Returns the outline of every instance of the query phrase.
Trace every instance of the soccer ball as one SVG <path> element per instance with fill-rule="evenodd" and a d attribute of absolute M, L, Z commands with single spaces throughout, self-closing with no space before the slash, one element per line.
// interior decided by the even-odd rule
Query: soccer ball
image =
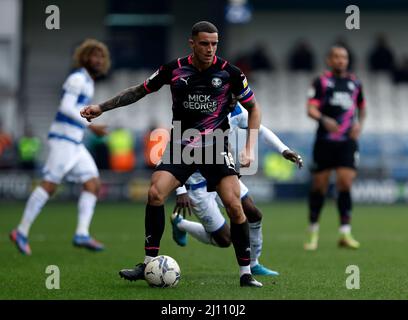
<path fill-rule="evenodd" d="M 149 285 L 153 287 L 160 287 L 162 288 L 167 287 L 175 287 L 178 283 L 180 279 L 180 268 L 177 262 L 171 257 L 165 255 L 161 255 L 154 258 L 146 265 L 144 273 L 145 278 Z"/>

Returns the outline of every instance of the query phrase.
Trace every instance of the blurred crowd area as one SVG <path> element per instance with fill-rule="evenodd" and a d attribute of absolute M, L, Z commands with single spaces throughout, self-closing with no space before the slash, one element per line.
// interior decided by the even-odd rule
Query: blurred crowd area
<path fill-rule="evenodd" d="M 285 65 L 279 65 L 275 62 L 272 46 L 264 42 L 257 42 L 251 51 L 241 53 L 232 60 L 250 79 L 253 72 L 262 71 L 271 72 L 284 69 L 289 72 L 315 72 L 317 68 L 317 62 L 325 58 L 316 54 L 312 44 L 306 39 L 299 39 L 287 54 L 287 61 Z M 408 52 L 401 56 L 397 56 L 394 49 L 390 44 L 385 34 L 378 34 L 373 42 L 371 50 L 367 52 L 365 61 L 360 62 L 360 69 L 375 73 L 382 73 L 388 75 L 393 84 L 408 83 Z M 355 71 L 356 58 L 354 51 L 344 38 L 340 37 L 332 41 L 332 45 L 339 45 L 345 47 L 349 53 L 349 69 L 351 72 Z"/>

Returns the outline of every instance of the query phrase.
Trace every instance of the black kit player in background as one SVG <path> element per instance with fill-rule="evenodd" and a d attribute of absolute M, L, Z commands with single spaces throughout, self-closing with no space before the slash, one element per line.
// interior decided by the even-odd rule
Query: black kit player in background
<path fill-rule="evenodd" d="M 203 21 L 194 24 L 189 42 L 192 52 L 189 56 L 177 59 L 160 67 L 158 71 L 143 83 L 127 89 L 111 99 L 98 105 L 91 105 L 81 109 L 81 115 L 89 121 L 106 111 L 136 102 L 147 94 L 158 90 L 165 84 L 170 85 L 173 103 L 173 126 L 181 123 L 181 130 L 196 129 L 203 135 L 217 129 L 229 130 L 228 115 L 231 111 L 233 95 L 249 112 L 247 143 L 239 158 L 242 166 L 249 166 L 254 159 L 254 146 L 256 142 L 256 135 L 260 125 L 261 112 L 244 74 L 229 62 L 215 55 L 218 43 L 218 29 L 211 23 Z M 164 203 L 169 194 L 185 183 L 189 176 L 198 169 L 208 182 L 207 191 L 216 190 L 224 204 L 231 222 L 231 238 L 240 270 L 240 286 L 260 287 L 263 285 L 254 279 L 250 270 L 250 247 L 248 223 L 241 204 L 238 176 L 228 150 L 228 139 L 226 134 L 220 154 L 216 154 L 216 143 L 208 144 L 202 141 L 177 139 L 172 138 L 165 151 L 177 157 L 173 151 L 181 148 L 181 152 L 187 148 L 200 146 L 203 151 L 203 159 L 208 151 L 215 157 L 222 156 L 222 161 L 210 164 L 186 164 L 182 158 L 180 164 L 170 156 L 169 161 L 159 163 L 152 175 L 145 215 L 145 260 L 133 269 L 124 269 L 119 272 L 120 276 L 131 281 L 143 279 L 145 266 L 152 258 L 158 255 L 162 235 L 164 231 L 165 220 Z"/>
<path fill-rule="evenodd" d="M 333 169 L 336 173 L 337 205 L 340 216 L 340 233 L 339 246 L 348 248 L 357 249 L 361 245 L 353 237 L 351 233 L 351 214 L 352 208 L 351 189 L 353 181 L 356 176 L 356 168 L 358 164 L 358 140 L 366 114 L 365 105 L 361 82 L 353 75 L 348 72 L 348 52 L 343 46 L 335 46 L 330 49 L 327 59 L 327 63 L 331 70 L 325 73 L 314 81 L 309 93 L 308 108 L 308 116 L 319 122 L 313 151 L 312 178 L 312 185 L 309 196 L 309 239 L 304 245 L 305 250 L 316 250 L 318 246 L 319 217 L 329 185 L 329 179 Z"/>

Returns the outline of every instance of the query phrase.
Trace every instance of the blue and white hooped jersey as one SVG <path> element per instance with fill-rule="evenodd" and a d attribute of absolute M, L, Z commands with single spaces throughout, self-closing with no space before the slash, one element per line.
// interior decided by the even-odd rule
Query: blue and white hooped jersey
<path fill-rule="evenodd" d="M 85 128 L 88 126 L 87 120 L 80 116 L 80 112 L 81 108 L 90 103 L 94 93 L 94 82 L 85 68 L 81 68 L 70 74 L 63 85 L 62 95 L 58 111 L 51 125 L 48 136 L 49 139 L 63 139 L 78 144 L 82 143 Z"/>
<path fill-rule="evenodd" d="M 232 112 L 228 115 L 229 123 L 231 132 L 237 131 L 237 129 L 247 129 L 248 127 L 248 111 L 239 103 L 238 102 Z"/>

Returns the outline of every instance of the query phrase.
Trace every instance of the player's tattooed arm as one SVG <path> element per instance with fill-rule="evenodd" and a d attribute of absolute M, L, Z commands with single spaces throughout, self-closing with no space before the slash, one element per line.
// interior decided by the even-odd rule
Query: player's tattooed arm
<path fill-rule="evenodd" d="M 102 112 L 103 112 L 131 104 L 138 101 L 139 100 L 144 97 L 147 93 L 145 89 L 143 84 L 139 84 L 141 85 L 131 87 L 123 91 L 116 96 L 107 101 L 104 102 L 100 104 L 100 108 Z"/>
<path fill-rule="evenodd" d="M 128 105 L 137 101 L 144 97 L 147 93 L 145 88 L 143 84 L 137 86 L 131 87 L 123 91 L 119 94 L 111 99 L 100 104 L 92 105 L 85 106 L 80 112 L 81 117 L 86 118 L 89 123 L 91 120 L 100 116 L 103 112 L 114 109 L 119 107 Z"/>

